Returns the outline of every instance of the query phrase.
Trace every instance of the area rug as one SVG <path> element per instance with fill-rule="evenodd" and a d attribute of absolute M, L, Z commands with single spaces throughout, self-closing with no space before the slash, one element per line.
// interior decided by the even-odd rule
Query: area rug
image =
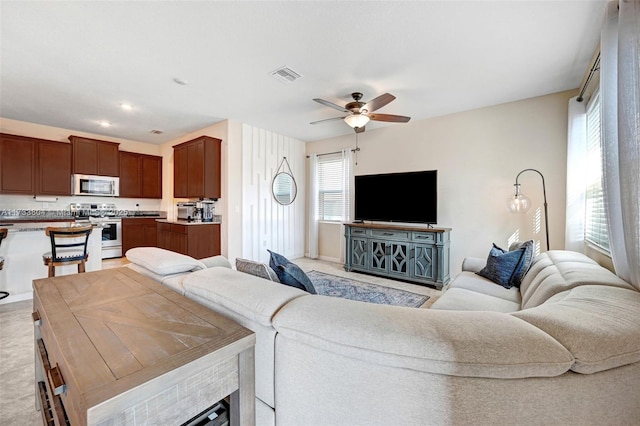
<path fill-rule="evenodd" d="M 370 283 L 333 275 L 313 270 L 307 273 L 315 288 L 318 294 L 372 303 L 381 304 L 410 307 L 421 307 L 430 297 L 423 295 Z"/>

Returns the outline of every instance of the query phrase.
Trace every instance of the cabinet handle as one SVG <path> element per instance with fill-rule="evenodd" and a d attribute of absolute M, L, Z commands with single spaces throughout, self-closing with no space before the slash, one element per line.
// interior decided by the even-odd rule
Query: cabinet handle
<path fill-rule="evenodd" d="M 54 395 L 58 395 L 66 393 L 66 385 L 64 381 L 59 368 L 57 364 L 55 365 L 57 366 L 52 368 L 47 371 L 47 376 L 49 383 L 50 387 L 53 391 Z"/>
<path fill-rule="evenodd" d="M 390 236 L 394 234 L 389 232 L 388 232 L 384 232 L 383 235 L 387 235 Z"/>
<path fill-rule="evenodd" d="M 32 320 L 33 318 L 34 325 L 39 326 L 41 325 L 41 319 L 38 311 L 36 311 L 32 313 Z"/>

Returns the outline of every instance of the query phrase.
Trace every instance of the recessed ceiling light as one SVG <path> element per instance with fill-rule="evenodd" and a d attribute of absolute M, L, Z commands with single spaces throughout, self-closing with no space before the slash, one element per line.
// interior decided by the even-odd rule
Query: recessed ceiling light
<path fill-rule="evenodd" d="M 155 129 L 154 129 L 150 131 L 150 133 L 155 134 L 162 134 L 163 132 L 163 131 Z"/>
<path fill-rule="evenodd" d="M 103 127 L 110 127 L 111 125 L 111 123 L 105 120 L 101 120 L 100 122 L 99 120 L 99 125 Z"/>
<path fill-rule="evenodd" d="M 174 78 L 173 80 L 176 84 L 183 85 L 188 85 L 188 82 L 185 80 L 178 78 Z"/>
<path fill-rule="evenodd" d="M 129 111 L 133 110 L 133 106 L 131 104 L 125 103 L 121 103 L 120 105 L 123 110 L 125 110 Z"/>

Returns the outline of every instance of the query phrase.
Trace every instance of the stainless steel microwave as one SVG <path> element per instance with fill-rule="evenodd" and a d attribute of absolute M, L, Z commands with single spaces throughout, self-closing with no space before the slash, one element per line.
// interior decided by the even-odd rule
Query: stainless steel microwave
<path fill-rule="evenodd" d="M 115 197 L 119 196 L 119 178 L 106 176 L 82 175 L 77 174 L 72 176 L 72 193 L 75 195 L 109 196 Z"/>

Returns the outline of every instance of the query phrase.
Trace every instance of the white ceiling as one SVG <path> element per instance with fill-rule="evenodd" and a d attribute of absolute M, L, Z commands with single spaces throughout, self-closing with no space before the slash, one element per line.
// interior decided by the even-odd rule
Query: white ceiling
<path fill-rule="evenodd" d="M 376 112 L 411 116 L 415 120 L 578 88 L 597 43 L 606 0 L 558 1 L 414 1 L 410 2 L 362 1 L 281 1 L 275 2 L 163 1 L 112 2 L 108 1 L 0 1 L 0 113 L 1 117 L 151 143 L 163 143 L 227 118 L 234 119 L 307 142 L 354 132 L 341 120 L 312 126 L 309 122 L 338 116 L 342 113 L 312 101 L 316 97 L 344 105 L 354 91 L 363 92 L 365 102 L 387 91 L 398 98 Z M 287 85 L 271 77 L 269 73 L 285 64 L 303 77 Z M 371 122 L 366 129 L 407 124 Z M 122 111 L 120 103 L 132 103 L 133 111 Z M 113 123 L 108 129 L 98 126 L 100 119 Z M 187 81 L 187 86 L 174 83 L 175 78 Z M 164 131 L 160 136 L 149 133 L 153 129 Z"/>

